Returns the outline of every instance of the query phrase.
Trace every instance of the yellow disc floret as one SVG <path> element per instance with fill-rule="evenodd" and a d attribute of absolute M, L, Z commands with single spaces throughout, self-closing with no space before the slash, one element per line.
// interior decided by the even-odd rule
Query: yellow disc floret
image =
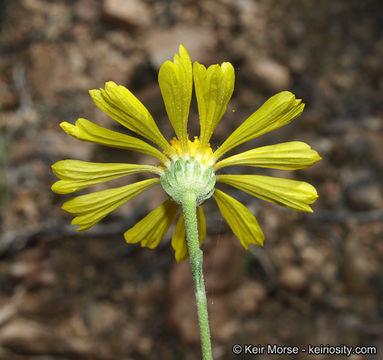
<path fill-rule="evenodd" d="M 188 139 L 188 153 L 183 153 L 180 142 L 177 138 L 173 138 L 170 142 L 171 146 L 175 150 L 176 154 L 179 159 L 189 159 L 193 158 L 200 161 L 204 166 L 210 166 L 214 164 L 213 157 L 213 152 L 209 143 L 201 152 L 200 141 L 196 135 L 193 142 Z"/>

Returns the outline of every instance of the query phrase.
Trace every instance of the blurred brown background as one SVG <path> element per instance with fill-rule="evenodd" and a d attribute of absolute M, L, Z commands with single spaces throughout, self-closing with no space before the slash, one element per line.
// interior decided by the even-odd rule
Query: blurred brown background
<path fill-rule="evenodd" d="M 49 166 L 58 160 L 68 158 L 108 162 L 148 162 L 147 158 L 136 153 L 119 151 L 74 140 L 60 129 L 59 123 L 83 117 L 114 130 L 126 131 L 96 108 L 87 93 L 89 89 L 103 87 L 105 81 L 111 80 L 127 86 L 149 109 L 167 138 L 173 137 L 157 83 L 159 64 L 173 56 L 180 42 L 186 46 L 192 59 L 206 65 L 226 61 L 232 62 L 236 70 L 236 88 L 228 110 L 213 136 L 212 145 L 216 148 L 228 134 L 270 96 L 281 90 L 289 89 L 307 104 L 304 113 L 290 125 L 246 144 L 236 151 L 263 145 L 295 140 L 305 141 L 320 153 L 323 160 L 311 168 L 294 172 L 243 168 L 234 171 L 282 176 L 308 181 L 316 186 L 320 196 L 314 207 L 314 214 L 300 214 L 253 198 L 233 189 L 226 189 L 235 197 L 246 204 L 257 217 L 266 237 L 265 246 L 245 252 L 223 221 L 213 200 L 204 205 L 208 226 L 208 236 L 204 246 L 208 297 L 215 359 L 239 359 L 230 352 L 233 344 L 317 345 L 322 344 L 373 345 L 378 347 L 378 356 L 352 356 L 351 359 L 382 359 L 383 299 L 383 195 L 382 191 L 383 91 L 382 63 L 383 55 L 383 14 L 381 1 L 248 0 L 182 1 L 128 0 L 54 0 L 2 0 L 1 4 L 0 63 L 0 358 L 9 360 L 124 359 L 200 359 L 200 352 L 193 293 L 188 261 L 176 265 L 169 242 L 170 233 L 157 249 L 151 250 L 124 244 L 122 233 L 163 200 L 163 191 L 158 187 L 133 199 L 88 232 L 78 234 L 70 224 L 70 217 L 59 207 L 69 196 L 57 196 L 49 188 L 55 180 Z M 190 134 L 198 135 L 198 117 L 194 99 L 190 117 Z M 114 182 L 118 185 L 138 180 L 134 175 Z M 346 358 L 334 356 L 314 356 L 316 360 Z M 263 354 L 256 359 L 288 358 Z M 96 189 L 108 188 L 111 184 L 100 184 Z M 296 359 L 311 358 L 303 354 Z"/>

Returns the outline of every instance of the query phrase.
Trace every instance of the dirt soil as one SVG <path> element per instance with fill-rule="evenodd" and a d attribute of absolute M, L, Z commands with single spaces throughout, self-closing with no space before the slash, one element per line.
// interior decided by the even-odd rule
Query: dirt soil
<path fill-rule="evenodd" d="M 307 142 L 324 158 L 313 167 L 295 172 L 239 167 L 240 173 L 273 175 L 308 181 L 317 188 L 319 195 L 312 214 L 297 213 L 251 197 L 228 186 L 225 190 L 242 202 L 255 214 L 266 237 L 264 248 L 252 247 L 246 253 L 223 220 L 213 199 L 204 204 L 208 234 L 203 248 L 213 346 L 215 359 L 302 359 L 329 360 L 346 359 L 344 355 L 308 355 L 306 351 L 296 355 L 232 355 L 233 344 L 296 346 L 305 349 L 310 345 L 376 346 L 379 355 L 351 355 L 352 360 L 382 359 L 383 347 L 383 70 L 383 14 L 381 1 L 247 0 L 162 1 L 148 0 L 53 0 L 2 0 L 0 7 L 0 360 L 72 360 L 165 359 L 192 360 L 201 358 L 189 262 L 176 263 L 170 244 L 171 231 L 155 250 L 125 244 L 122 233 L 166 198 L 160 187 L 144 193 L 120 207 L 99 224 L 85 233 L 76 233 L 61 205 L 72 196 L 55 195 L 49 188 L 56 179 L 49 167 L 55 162 L 67 158 L 106 162 L 154 163 L 144 155 L 97 146 L 70 138 L 58 126 L 63 120 L 72 123 L 81 116 L 113 130 L 129 133 L 98 109 L 88 95 L 88 89 L 103 87 L 106 81 L 112 80 L 129 88 L 149 109 L 167 139 L 173 136 L 157 82 L 157 73 L 162 62 L 171 58 L 181 42 L 186 46 L 192 59 L 207 65 L 229 61 L 233 63 L 236 73 L 236 87 L 228 108 L 211 141 L 214 148 L 269 97 L 281 90 L 290 90 L 307 104 L 304 113 L 290 125 L 249 142 L 236 150 L 245 150 L 257 146 L 296 140 Z M 197 105 L 192 101 L 189 134 L 198 135 Z M 113 187 L 132 182 L 142 177 L 133 175 L 112 182 Z M 108 183 L 95 186 L 96 191 L 111 187 Z"/>

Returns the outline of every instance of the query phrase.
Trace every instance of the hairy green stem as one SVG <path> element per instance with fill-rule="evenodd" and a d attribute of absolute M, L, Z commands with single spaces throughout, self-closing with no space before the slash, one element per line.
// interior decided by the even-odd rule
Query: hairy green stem
<path fill-rule="evenodd" d="M 192 193 L 184 194 L 182 204 L 184 215 L 190 261 L 194 284 L 195 295 L 196 299 L 201 341 L 203 360 L 212 360 L 212 353 L 210 337 L 210 332 L 208 319 L 207 302 L 202 268 L 203 258 L 203 253 L 199 246 L 198 229 L 196 211 L 196 196 Z"/>

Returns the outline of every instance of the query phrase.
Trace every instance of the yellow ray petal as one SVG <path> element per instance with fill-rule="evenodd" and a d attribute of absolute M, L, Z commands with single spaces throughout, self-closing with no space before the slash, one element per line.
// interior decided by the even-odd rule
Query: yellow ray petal
<path fill-rule="evenodd" d="M 148 139 L 161 147 L 169 154 L 173 154 L 174 151 L 161 133 L 150 113 L 145 107 L 128 89 L 121 85 L 118 85 L 111 81 L 110 81 L 105 84 L 105 89 L 94 89 L 89 91 L 90 95 L 97 106 L 108 115 L 130 130 Z"/>
<path fill-rule="evenodd" d="M 217 182 L 223 182 L 262 199 L 294 210 L 306 212 L 314 212 L 308 204 L 312 204 L 318 197 L 316 190 L 313 186 L 308 183 L 294 180 L 258 175 L 218 175 L 216 178 Z"/>
<path fill-rule="evenodd" d="M 171 242 L 172 246 L 175 251 L 175 258 L 178 263 L 188 257 L 188 250 L 186 236 L 186 232 L 183 211 L 179 217 L 179 218 L 175 229 L 172 238 Z M 206 235 L 206 221 L 204 215 L 203 210 L 200 205 L 197 209 L 197 223 L 198 225 L 199 243 L 201 247 Z"/>
<path fill-rule="evenodd" d="M 217 150 L 213 155 L 215 160 L 217 160 L 225 153 L 237 146 L 243 143 L 270 131 L 274 130 L 289 123 L 303 112 L 304 104 L 302 104 L 300 99 L 296 99 L 294 95 L 286 90 L 275 95 L 268 100 L 254 113 L 241 124 L 225 141 Z"/>
<path fill-rule="evenodd" d="M 186 153 L 188 149 L 188 145 L 187 124 L 192 93 L 192 83 L 193 79 L 192 72 L 192 67 L 190 57 L 183 45 L 180 45 L 179 50 L 180 55 L 175 54 L 173 62 L 167 61 L 161 66 L 158 77 L 159 84 L 169 119 L 181 144 L 183 152 Z"/>
<path fill-rule="evenodd" d="M 135 225 L 124 233 L 124 237 L 127 243 L 136 243 L 141 242 L 141 246 L 152 248 L 156 247 L 166 234 L 170 226 L 173 222 L 178 211 L 179 205 L 171 200 L 167 200 L 162 204 L 152 211 Z"/>
<path fill-rule="evenodd" d="M 225 61 L 220 67 L 218 64 L 211 66 L 207 69 L 202 65 L 197 62 L 194 62 L 193 69 L 195 89 L 197 99 L 201 130 L 200 131 L 200 149 L 203 150 L 209 142 L 213 132 L 226 110 L 229 101 L 232 95 L 234 88 L 234 80 L 235 78 L 233 65 Z"/>
<path fill-rule="evenodd" d="M 94 185 L 134 173 L 143 172 L 150 172 L 160 174 L 160 168 L 148 165 L 109 163 L 96 163 L 77 160 L 63 160 L 55 163 L 52 167 L 54 174 L 61 179 L 53 184 L 52 191 L 61 194 L 65 194 L 77 191 Z"/>
<path fill-rule="evenodd" d="M 288 170 L 301 169 L 312 165 L 321 159 L 318 153 L 307 144 L 303 142 L 293 141 L 295 142 L 289 142 L 260 147 L 232 156 L 220 161 L 213 166 L 215 171 L 228 166 L 240 165 L 279 169 L 284 169 Z"/>
<path fill-rule="evenodd" d="M 123 149 L 140 152 L 154 157 L 161 161 L 165 165 L 169 163 L 169 159 L 160 151 L 142 140 L 101 127 L 85 119 L 81 118 L 77 120 L 75 126 L 67 122 L 62 122 L 60 125 L 65 132 L 74 137 L 80 140 L 94 143 L 106 146 Z"/>
<path fill-rule="evenodd" d="M 216 188 L 213 196 L 217 202 L 219 208 L 223 216 L 226 220 L 233 232 L 241 242 L 245 249 L 248 249 L 250 244 L 254 244 L 262 246 L 264 241 L 264 235 L 256 219 L 246 207 L 241 203 L 227 194 L 217 189 Z"/>
<path fill-rule="evenodd" d="M 159 178 L 154 178 L 127 185 L 122 187 L 114 188 L 88 194 L 76 197 L 64 203 L 62 207 L 64 210 L 76 216 L 73 220 L 72 224 L 81 226 L 77 231 L 86 230 L 98 222 L 107 215 L 121 205 L 130 199 L 143 191 L 153 185 L 159 183 Z"/>

